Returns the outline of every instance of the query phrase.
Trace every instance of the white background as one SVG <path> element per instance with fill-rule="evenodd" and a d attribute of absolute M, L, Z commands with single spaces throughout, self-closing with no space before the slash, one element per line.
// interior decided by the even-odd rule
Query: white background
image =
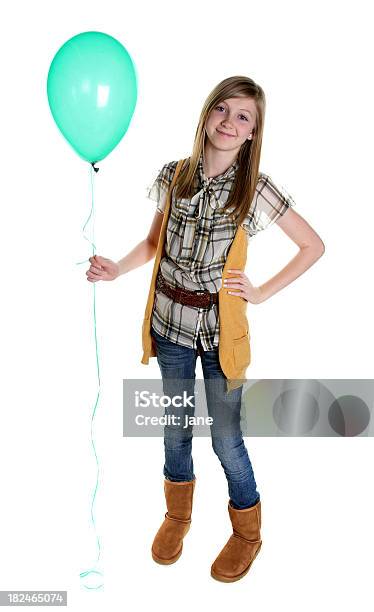
<path fill-rule="evenodd" d="M 263 503 L 263 547 L 246 578 L 229 586 L 212 580 L 209 567 L 230 535 L 226 479 L 208 438 L 195 438 L 193 454 L 197 480 L 192 524 L 181 559 L 170 568 L 154 564 L 149 550 L 164 516 L 162 438 L 122 438 L 122 379 L 160 377 L 156 359 L 141 365 L 141 326 L 153 262 L 111 283 L 96 284 L 97 327 L 102 391 L 96 413 L 94 435 L 100 466 L 99 487 L 94 508 L 105 584 L 104 591 L 85 590 L 78 573 L 93 567 L 97 552 L 90 511 L 97 470 L 90 439 L 90 422 L 98 388 L 93 327 L 93 285 L 86 280 L 86 265 L 75 265 L 93 253 L 81 230 L 91 208 L 90 167 L 77 156 L 58 131 L 48 107 L 45 84 L 51 60 L 63 42 L 82 31 L 99 30 L 115 37 L 132 53 L 139 76 L 138 102 L 129 130 L 117 148 L 100 164 L 95 180 L 95 239 L 97 253 L 118 261 L 146 236 L 156 207 L 145 192 L 165 162 L 189 156 L 202 104 L 214 85 L 227 76 L 245 74 L 261 84 L 266 93 L 267 107 L 261 169 L 286 187 L 296 202 L 296 209 L 320 235 L 327 249 L 321 259 L 296 281 L 261 305 L 248 307 L 252 352 L 248 378 L 371 378 L 373 371 L 372 227 L 372 32 L 368 2 L 213 1 L 181 3 L 163 1 L 50 3 L 37 1 L 8 3 L 1 22 L 1 260 L 2 280 L 1 319 L 2 377 L 1 420 L 0 589 L 67 589 L 71 610 L 119 610 L 128 607 L 187 610 L 207 603 L 219 610 L 239 608 L 293 610 L 373 608 L 368 588 L 372 569 L 373 523 L 372 465 L 374 456 L 372 438 L 245 438 Z M 254 284 L 261 284 L 281 269 L 298 250 L 276 224 L 250 241 L 246 273 Z"/>

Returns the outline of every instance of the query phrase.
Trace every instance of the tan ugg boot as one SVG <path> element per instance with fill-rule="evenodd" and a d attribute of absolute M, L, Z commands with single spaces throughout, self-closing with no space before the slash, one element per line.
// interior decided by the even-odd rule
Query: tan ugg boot
<path fill-rule="evenodd" d="M 240 510 L 234 509 L 229 500 L 228 509 L 233 529 L 233 533 L 211 566 L 211 576 L 217 580 L 224 582 L 233 582 L 238 580 L 245 576 L 249 570 L 262 545 L 260 533 L 261 523 L 261 503 L 259 500 L 255 506 Z"/>
<path fill-rule="evenodd" d="M 178 560 L 182 552 L 184 537 L 190 529 L 194 488 L 195 488 L 195 479 L 191 481 L 174 482 L 164 478 L 164 489 L 167 508 L 164 521 L 158 531 L 154 539 L 152 546 L 152 556 L 154 561 L 161 564 L 172 564 Z"/>

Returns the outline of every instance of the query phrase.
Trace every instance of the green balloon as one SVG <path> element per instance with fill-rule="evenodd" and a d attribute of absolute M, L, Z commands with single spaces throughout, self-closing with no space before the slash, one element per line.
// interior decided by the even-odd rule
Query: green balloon
<path fill-rule="evenodd" d="M 136 70 L 130 55 L 121 43 L 111 36 L 101 32 L 92 31 L 81 33 L 69 39 L 58 51 L 54 57 L 49 69 L 47 81 L 47 96 L 52 115 L 60 131 L 79 156 L 90 163 L 102 160 L 116 147 L 128 129 L 135 108 L 137 97 L 137 79 Z"/>

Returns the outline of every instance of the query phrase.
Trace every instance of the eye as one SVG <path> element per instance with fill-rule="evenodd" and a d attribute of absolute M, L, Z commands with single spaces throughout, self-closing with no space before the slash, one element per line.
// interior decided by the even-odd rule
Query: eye
<path fill-rule="evenodd" d="M 225 106 L 224 108 L 222 105 L 218 105 L 214 108 L 217 110 L 221 110 L 219 109 L 225 110 Z M 248 118 L 245 115 L 241 114 L 242 115 L 238 115 L 243 118 L 244 118 L 244 120 L 248 122 Z"/>

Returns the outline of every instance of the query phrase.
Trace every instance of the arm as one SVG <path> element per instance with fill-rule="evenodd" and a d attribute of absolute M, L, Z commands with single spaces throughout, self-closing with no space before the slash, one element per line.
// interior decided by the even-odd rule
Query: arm
<path fill-rule="evenodd" d="M 116 263 L 119 265 L 119 275 L 124 274 L 138 267 L 143 265 L 154 258 L 157 248 L 163 217 L 163 213 L 156 211 L 148 234 L 146 238 L 135 246 L 133 250 L 129 252 L 126 256 Z"/>
<path fill-rule="evenodd" d="M 266 300 L 280 290 L 288 285 L 302 274 L 316 262 L 323 254 L 325 250 L 324 244 L 318 235 L 307 222 L 304 218 L 290 208 L 276 222 L 291 240 L 299 246 L 299 251 L 293 259 L 279 272 L 259 287 L 259 303 Z"/>

